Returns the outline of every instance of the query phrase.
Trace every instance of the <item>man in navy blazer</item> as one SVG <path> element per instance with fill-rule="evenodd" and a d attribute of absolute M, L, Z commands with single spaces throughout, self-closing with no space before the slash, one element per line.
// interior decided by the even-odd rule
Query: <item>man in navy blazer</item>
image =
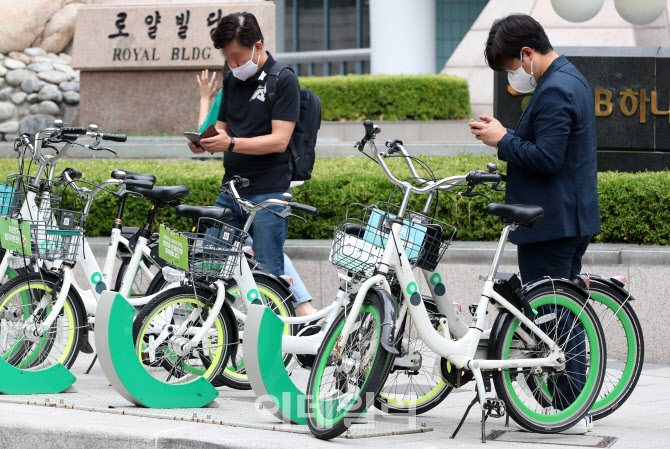
<path fill-rule="evenodd" d="M 499 121 L 490 116 L 480 116 L 480 121 L 471 120 L 469 124 L 474 135 L 485 144 L 497 148 L 498 158 L 507 162 L 506 204 L 541 205 L 546 214 L 532 229 L 521 227 L 511 233 L 510 240 L 517 245 L 519 269 L 524 284 L 545 276 L 572 279 L 581 272 L 582 258 L 593 234 L 601 231 L 597 191 L 596 136 L 594 101 L 587 81 L 567 59 L 554 51 L 541 25 L 528 15 L 514 14 L 494 22 L 486 44 L 485 57 L 490 67 L 496 71 L 506 70 L 511 87 L 520 92 L 534 92 L 515 130 L 505 129 Z M 577 335 L 565 350 L 580 351 L 586 342 Z M 576 365 L 565 368 L 586 375 L 578 363 L 586 360 L 576 360 Z M 565 391 L 568 405 L 574 400 L 575 392 Z M 566 407 L 553 403 L 558 409 Z"/>

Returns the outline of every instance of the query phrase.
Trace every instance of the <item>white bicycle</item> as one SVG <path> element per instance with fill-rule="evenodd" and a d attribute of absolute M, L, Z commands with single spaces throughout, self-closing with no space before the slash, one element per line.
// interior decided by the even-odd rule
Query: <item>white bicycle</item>
<path fill-rule="evenodd" d="M 411 212 L 408 207 L 411 196 L 453 190 L 458 186 L 501 182 L 501 175 L 494 173 L 480 173 L 430 180 L 418 187 L 394 177 L 384 160 L 395 151 L 377 152 L 373 140 L 380 129 L 365 121 L 366 135 L 357 147 L 362 151 L 368 141 L 378 163 L 389 180 L 404 193 L 399 208 L 366 223 L 365 234 L 357 238 L 341 239 L 343 244 L 333 249 L 337 257 L 348 257 L 370 266 L 369 277 L 361 286 L 352 304 L 334 323 L 319 350 L 310 376 L 307 394 L 307 422 L 314 435 L 324 440 L 341 435 L 370 405 L 386 381 L 395 353 L 389 345 L 403 337 L 395 331 L 404 329 L 404 320 L 411 316 L 420 339 L 437 355 L 444 358 L 453 370 L 460 370 L 474 377 L 482 414 L 482 438 L 486 416 L 506 410 L 517 423 L 528 430 L 543 433 L 559 432 L 572 426 L 587 413 L 597 399 L 605 371 L 605 338 L 597 316 L 578 287 L 568 281 L 548 279 L 528 291 L 520 298 L 505 290 L 506 280 L 497 280 L 498 268 L 508 235 L 519 226 L 531 226 L 543 217 L 543 208 L 533 206 L 490 204 L 486 213 L 502 219 L 505 225 L 471 325 L 464 324 L 450 303 L 437 302 L 438 309 L 447 318 L 441 321 L 441 332 L 436 329 L 428 314 L 413 271 L 413 267 L 421 267 L 422 256 L 432 257 L 434 245 L 441 246 L 441 233 L 425 215 Z M 489 320 L 489 304 L 504 312 L 494 343 L 490 341 L 488 354 L 477 354 L 478 346 Z M 400 303 L 389 312 L 380 290 L 390 296 L 391 288 L 387 280 L 390 271 L 397 277 L 402 295 Z M 444 289 L 440 275 L 432 270 L 421 269 L 432 292 Z M 483 371 L 491 371 L 499 399 L 487 398 Z M 346 234 L 346 222 L 336 229 L 336 242 L 339 233 Z M 575 362 L 584 364 L 574 372 L 569 367 Z"/>

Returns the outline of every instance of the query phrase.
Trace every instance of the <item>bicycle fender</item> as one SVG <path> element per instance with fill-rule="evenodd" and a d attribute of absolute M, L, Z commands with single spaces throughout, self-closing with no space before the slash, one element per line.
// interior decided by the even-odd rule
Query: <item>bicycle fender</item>
<path fill-rule="evenodd" d="M 232 364 L 235 369 L 237 369 L 235 362 L 237 352 L 239 345 L 239 331 L 237 323 L 237 319 L 232 311 L 232 307 L 229 301 L 224 300 L 224 303 L 221 311 L 227 315 L 230 320 L 232 324 L 231 339 L 231 351 L 224 360 L 223 365 L 227 366 L 229 359 L 232 360 Z"/>
<path fill-rule="evenodd" d="M 266 272 L 258 270 L 252 270 L 252 274 L 255 276 L 258 276 L 270 278 L 279 283 L 286 289 L 284 293 L 291 294 L 293 293 L 290 289 L 290 284 L 284 278 L 275 276 Z"/>
<path fill-rule="evenodd" d="M 575 293 L 585 299 L 589 299 L 589 294 L 583 289 L 571 282 L 565 279 L 556 279 L 544 278 L 524 285 L 521 291 L 523 298 L 524 309 L 531 309 L 526 298 L 532 294 L 537 289 L 546 286 L 553 286 L 557 292 L 568 290 Z M 506 316 L 511 313 L 507 311 L 501 311 L 497 317 L 490 332 L 489 342 L 493 342 L 497 340 Z M 487 353 L 488 358 L 494 357 L 495 349 L 495 345 L 489 343 Z M 528 310 L 524 313 L 528 316 Z"/>
<path fill-rule="evenodd" d="M 522 293 L 525 303 L 525 298 L 535 290 L 541 287 L 548 286 L 552 287 L 557 291 L 569 290 L 585 299 L 589 299 L 589 294 L 583 289 L 566 279 L 558 279 L 544 278 L 527 284 L 523 286 Z"/>
<path fill-rule="evenodd" d="M 627 301 L 634 301 L 635 299 L 620 283 L 610 278 L 606 278 L 598 275 L 588 274 L 588 278 L 593 281 L 603 284 L 611 288 L 624 297 L 629 299 Z"/>
<path fill-rule="evenodd" d="M 382 309 L 382 325 L 380 339 L 383 348 L 390 353 L 397 356 L 399 353 L 394 344 L 395 340 L 395 331 L 396 305 L 390 293 L 379 287 L 372 287 L 367 294 L 376 296 Z"/>

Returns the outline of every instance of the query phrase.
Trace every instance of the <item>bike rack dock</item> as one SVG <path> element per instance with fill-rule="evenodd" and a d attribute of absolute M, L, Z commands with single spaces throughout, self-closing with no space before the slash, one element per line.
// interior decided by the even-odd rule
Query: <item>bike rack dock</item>
<path fill-rule="evenodd" d="M 115 391 L 103 374 L 100 366 L 96 362 L 90 375 L 83 374 L 93 358 L 93 354 L 81 354 L 72 369 L 77 378 L 75 385 L 76 392 L 21 395 L 0 395 L 0 404 L 7 403 L 42 406 L 139 417 L 191 422 L 304 434 L 311 434 L 306 425 L 292 425 L 281 422 L 266 410 L 260 410 L 252 391 L 237 391 L 224 387 L 218 389 L 219 395 L 215 401 L 219 407 L 168 409 L 147 408 L 134 406 Z M 433 428 L 422 425 L 421 417 L 411 418 L 374 414 L 374 419 L 371 412 L 368 423 L 352 425 L 351 430 L 340 437 L 353 439 L 430 432 Z"/>

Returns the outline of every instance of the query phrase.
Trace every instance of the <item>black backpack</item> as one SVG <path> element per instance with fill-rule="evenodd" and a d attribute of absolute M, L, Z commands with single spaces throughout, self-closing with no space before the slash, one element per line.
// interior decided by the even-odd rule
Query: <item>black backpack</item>
<path fill-rule="evenodd" d="M 316 158 L 315 149 L 317 135 L 321 122 L 321 99 L 309 89 L 300 88 L 300 112 L 299 121 L 296 125 L 289 143 L 291 154 L 292 181 L 305 181 L 310 179 Z M 276 99 L 276 85 L 279 74 L 286 69 L 293 71 L 289 66 L 277 62 L 267 74 L 266 87 L 266 94 L 271 109 Z"/>

